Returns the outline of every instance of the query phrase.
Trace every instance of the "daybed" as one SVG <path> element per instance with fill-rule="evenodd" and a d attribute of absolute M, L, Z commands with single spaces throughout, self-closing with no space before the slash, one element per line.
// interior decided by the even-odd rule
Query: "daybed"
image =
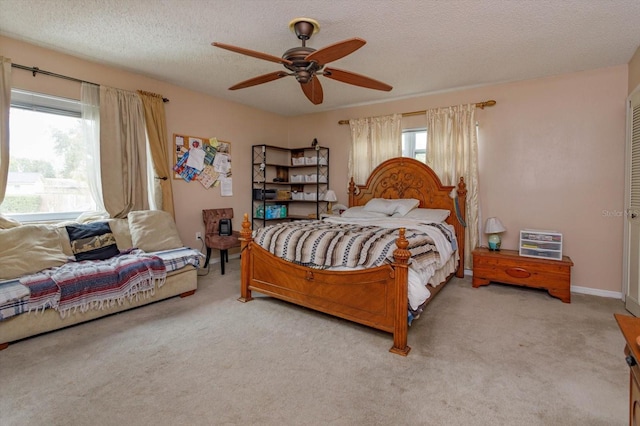
<path fill-rule="evenodd" d="M 387 243 L 387 258 L 380 263 L 354 269 L 344 268 L 337 270 L 328 263 L 319 264 L 304 255 L 320 247 L 338 243 L 314 240 L 315 249 L 307 249 L 297 242 L 313 239 L 307 234 L 296 234 L 290 224 L 269 226 L 255 231 L 253 235 L 247 215 L 242 223 L 241 290 L 240 302 L 252 301 L 252 290 L 394 334 L 391 352 L 406 356 L 411 348 L 407 344 L 408 319 L 412 313 L 408 306 L 410 268 L 420 265 L 421 257 L 415 254 L 421 247 L 416 241 L 418 233 L 409 219 L 401 217 L 408 212 L 384 211 L 385 205 L 396 206 L 394 201 L 417 200 L 416 209 L 431 211 L 448 210 L 446 217 L 447 228 L 455 230 L 455 239 L 451 244 L 452 254 L 448 261 L 443 260 L 425 281 L 429 281 L 427 298 L 422 304 L 422 309 L 453 275 L 463 277 L 464 226 L 466 186 L 462 178 L 457 186 L 443 186 L 435 173 L 423 163 L 409 158 L 394 158 L 381 164 L 372 172 L 365 185 L 355 185 L 352 178 L 349 188 L 349 208 L 339 219 L 327 218 L 316 222 L 322 230 L 314 235 L 338 231 L 330 229 L 343 227 L 345 213 L 359 209 L 367 210 L 370 205 L 381 206 L 387 228 L 397 223 L 402 225 L 393 230 L 393 239 Z M 286 234 L 286 242 L 275 240 L 276 234 Z M 431 221 L 423 220 L 420 225 L 436 227 Z M 367 219 L 359 219 L 356 214 L 355 222 L 367 225 Z M 296 253 L 303 256 L 290 259 L 286 253 Z M 344 241 L 346 237 L 337 233 L 333 239 Z M 304 221 L 299 221 L 300 226 L 313 226 Z M 439 258 L 439 253 L 428 253 L 431 257 Z M 366 244 L 358 242 L 358 250 Z"/>
<path fill-rule="evenodd" d="M 18 225 L 0 231 L 0 292 L 21 291 L 26 287 L 28 295 L 0 304 L 0 349 L 6 348 L 10 342 L 94 319 L 178 295 L 182 297 L 193 294 L 197 288 L 197 269 L 201 256 L 200 252 L 183 247 L 171 216 L 163 211 L 137 211 L 129 213 L 127 219 L 108 219 L 87 223 L 70 223 L 55 225 Z"/>

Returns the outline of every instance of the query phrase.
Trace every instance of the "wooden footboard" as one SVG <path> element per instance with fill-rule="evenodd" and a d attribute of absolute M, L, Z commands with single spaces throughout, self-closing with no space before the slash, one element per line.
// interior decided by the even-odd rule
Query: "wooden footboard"
<path fill-rule="evenodd" d="M 411 349 L 407 344 L 407 331 L 408 327 L 407 312 L 408 262 L 410 255 L 404 229 L 400 229 L 400 235 L 396 243 L 398 247 L 394 252 L 394 264 L 358 271 L 330 271 L 308 268 L 277 258 L 253 242 L 248 215 L 244 215 L 241 234 L 242 247 L 241 262 L 241 296 L 238 300 L 245 302 L 252 300 L 251 292 L 255 290 L 261 293 L 374 328 L 393 333 L 394 342 L 390 352 L 406 356 Z"/>

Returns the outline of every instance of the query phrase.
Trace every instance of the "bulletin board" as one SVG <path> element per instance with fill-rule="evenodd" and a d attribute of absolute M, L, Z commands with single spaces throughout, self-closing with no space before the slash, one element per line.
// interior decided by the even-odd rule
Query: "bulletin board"
<path fill-rule="evenodd" d="M 173 134 L 174 144 L 174 179 L 180 179 L 188 182 L 197 181 L 207 189 L 217 186 L 221 186 L 222 195 L 231 195 L 231 146 L 230 142 L 219 140 L 215 137 L 209 138 L 180 134 Z"/>

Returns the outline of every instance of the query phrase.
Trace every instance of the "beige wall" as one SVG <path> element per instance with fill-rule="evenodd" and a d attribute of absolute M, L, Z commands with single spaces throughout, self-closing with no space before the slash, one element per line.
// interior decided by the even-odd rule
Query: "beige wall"
<path fill-rule="evenodd" d="M 635 88 L 637 88 L 640 84 L 640 48 L 639 46 L 635 53 L 631 59 L 629 63 L 628 89 L 628 93 L 631 94 Z"/>
<path fill-rule="evenodd" d="M 477 113 L 480 135 L 480 192 L 482 217 L 498 216 L 507 228 L 503 241 L 504 248 L 517 248 L 519 230 L 526 227 L 557 230 L 564 233 L 566 254 L 574 261 L 572 285 L 615 292 L 621 289 L 625 123 L 625 100 L 629 87 L 632 64 L 561 76 L 450 92 L 297 117 L 282 117 L 194 92 L 149 78 L 64 55 L 6 38 L 0 37 L 0 55 L 10 57 L 14 63 L 38 67 L 105 85 L 131 90 L 140 89 L 159 93 L 172 100 L 167 105 L 168 134 L 179 133 L 216 137 L 232 142 L 234 197 L 220 197 L 218 189 L 206 190 L 196 183 L 173 180 L 177 225 L 185 244 L 195 247 L 194 232 L 202 230 L 201 209 L 232 206 L 238 215 L 233 225 L 238 229 L 240 213 L 248 211 L 250 204 L 250 145 L 260 143 L 296 147 L 310 145 L 314 137 L 330 149 L 330 182 L 342 203 L 346 203 L 348 146 L 350 138 L 349 126 L 336 124 L 341 119 L 405 112 L 490 99 L 496 99 L 497 105 Z M 44 76 L 33 77 L 27 71 L 13 70 L 14 87 L 78 98 L 78 84 Z M 425 126 L 420 116 L 404 119 L 405 128 Z"/>
<path fill-rule="evenodd" d="M 302 144 L 316 136 L 322 144 L 331 147 L 331 169 L 330 182 L 341 202 L 345 202 L 348 149 L 350 135 L 349 126 L 336 124 L 342 119 L 421 110 L 436 107 L 495 99 L 498 105 L 477 112 L 480 133 L 479 148 L 480 201 L 482 217 L 498 216 L 507 228 L 503 238 L 503 248 L 517 248 L 520 229 L 527 228 L 556 230 L 564 234 L 564 251 L 574 262 L 572 285 L 621 293 L 622 285 L 622 244 L 624 191 L 625 101 L 627 93 L 627 65 L 555 77 L 483 87 L 292 118 L 289 130 Z M 403 128 L 425 126 L 421 117 L 406 118 Z"/>
<path fill-rule="evenodd" d="M 233 185 L 233 197 L 221 197 L 219 188 L 205 189 L 197 182 L 188 183 L 182 180 L 173 180 L 176 221 L 183 242 L 191 247 L 200 248 L 194 237 L 197 231 L 203 232 L 201 210 L 207 208 L 233 207 L 236 215 L 233 229 L 240 229 L 241 217 L 250 205 L 250 148 L 252 144 L 286 142 L 286 119 L 280 116 L 219 99 L 136 74 L 104 66 L 0 36 L 0 55 L 11 58 L 13 63 L 29 66 L 36 66 L 42 69 L 96 83 L 133 91 L 139 89 L 161 94 L 171 101 L 165 104 L 169 136 L 175 133 L 217 138 L 231 142 Z M 80 84 L 73 82 L 43 75 L 34 78 L 29 72 L 13 68 L 12 77 L 14 87 L 78 99 L 80 95 Z"/>

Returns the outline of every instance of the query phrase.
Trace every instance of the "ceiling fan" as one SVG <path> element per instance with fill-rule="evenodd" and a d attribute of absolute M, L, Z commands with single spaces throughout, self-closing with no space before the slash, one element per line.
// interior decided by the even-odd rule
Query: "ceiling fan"
<path fill-rule="evenodd" d="M 319 22 L 309 18 L 296 18 L 290 22 L 289 27 L 302 42 L 302 46 L 289 49 L 280 57 L 222 43 L 212 42 L 213 46 L 260 59 L 283 64 L 288 71 L 278 71 L 258 76 L 241 82 L 229 88 L 230 91 L 249 87 L 269 82 L 288 76 L 295 76 L 307 98 L 314 104 L 321 104 L 323 100 L 323 89 L 318 77 L 319 75 L 345 83 L 371 89 L 386 91 L 392 90 L 392 86 L 366 76 L 334 68 L 324 67 L 327 63 L 337 60 L 352 53 L 364 45 L 366 41 L 359 38 L 351 38 L 325 47 L 317 50 L 306 46 L 306 42 L 311 36 L 319 31 Z"/>

